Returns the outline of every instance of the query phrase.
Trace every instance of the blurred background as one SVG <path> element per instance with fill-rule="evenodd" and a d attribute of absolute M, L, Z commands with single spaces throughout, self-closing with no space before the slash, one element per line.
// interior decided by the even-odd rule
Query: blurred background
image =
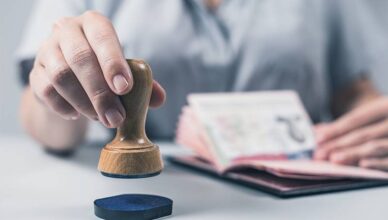
<path fill-rule="evenodd" d="M 15 53 L 23 33 L 23 29 L 28 21 L 29 14 L 35 1 L 13 0 L 12 1 L 2 2 L 0 9 L 0 68 L 2 72 L 0 80 L 0 134 L 5 135 L 19 134 L 23 132 L 18 121 L 18 106 L 22 88 L 19 79 L 18 66 L 15 60 Z M 371 12 L 376 20 L 376 28 L 382 29 L 376 37 L 374 44 L 378 45 L 379 51 L 375 52 L 380 59 L 374 66 L 373 74 L 376 85 L 386 94 L 388 90 L 388 15 L 388 1 L 382 0 L 375 0 L 371 1 L 366 1 Z"/>
<path fill-rule="evenodd" d="M 0 135 L 6 136 L 11 135 L 19 135 L 24 133 L 19 121 L 18 115 L 19 113 L 19 102 L 23 88 L 21 83 L 19 66 L 16 60 L 16 52 L 23 35 L 24 29 L 28 22 L 29 17 L 34 5 L 35 0 L 27 1 L 19 0 L 6 1 L 1 1 L 0 6 L 0 68 L 2 72 L 0 79 Z M 90 138 L 97 138 L 106 139 L 109 135 L 100 124 L 95 121 L 88 133 Z"/>
<path fill-rule="evenodd" d="M 0 67 L 1 71 L 0 86 L 0 134 L 13 134 L 22 132 L 18 120 L 18 110 L 19 100 L 21 93 L 21 87 L 20 85 L 17 65 L 15 61 L 15 52 L 22 35 L 24 27 L 28 19 L 29 14 L 34 3 L 34 1 L 13 0 L 6 3 L 2 2 L 0 9 Z"/>

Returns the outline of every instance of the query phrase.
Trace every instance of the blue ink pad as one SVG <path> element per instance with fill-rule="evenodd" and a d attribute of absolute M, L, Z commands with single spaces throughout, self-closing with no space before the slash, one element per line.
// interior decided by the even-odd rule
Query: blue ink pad
<path fill-rule="evenodd" d="M 103 219 L 108 220 L 130 220 L 134 219 L 139 220 L 144 220 L 155 219 L 170 215 L 172 214 L 172 208 L 173 200 L 163 197 L 154 195 L 138 194 L 125 194 L 104 198 L 98 199 L 94 201 L 94 211 L 96 216 Z"/>

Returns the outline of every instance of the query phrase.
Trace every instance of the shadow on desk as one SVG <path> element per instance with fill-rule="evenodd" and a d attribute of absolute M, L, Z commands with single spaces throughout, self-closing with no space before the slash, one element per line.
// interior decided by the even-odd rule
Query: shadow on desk
<path fill-rule="evenodd" d="M 117 186 L 123 184 L 128 187 L 128 191 L 123 191 L 123 193 L 142 193 L 157 194 L 171 198 L 174 202 L 174 212 L 173 216 L 201 215 L 203 213 L 222 213 L 230 211 L 230 207 L 239 207 L 245 209 L 258 209 L 267 206 L 263 203 L 259 208 L 257 201 L 252 203 L 252 199 L 256 200 L 260 198 L 276 198 L 259 191 L 230 183 L 220 182 L 214 179 L 192 173 L 179 167 L 172 165 L 169 161 L 165 160 L 165 167 L 162 173 L 158 176 L 151 178 L 133 180 L 126 182 L 122 180 L 109 182 Z M 68 163 L 73 163 L 91 170 L 97 173 L 97 168 L 100 152 L 104 144 L 102 141 L 89 142 L 79 147 L 74 155 L 65 159 Z M 239 197 L 238 201 L 235 199 Z"/>
<path fill-rule="evenodd" d="M 91 141 L 79 147 L 75 153 L 75 154 L 68 158 L 69 161 L 72 161 L 78 164 L 96 169 L 98 164 L 101 149 L 102 149 L 105 144 L 101 141 Z"/>

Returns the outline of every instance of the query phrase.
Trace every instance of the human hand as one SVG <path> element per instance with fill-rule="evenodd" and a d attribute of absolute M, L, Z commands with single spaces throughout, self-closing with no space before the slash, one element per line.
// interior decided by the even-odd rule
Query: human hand
<path fill-rule="evenodd" d="M 55 23 L 50 37 L 43 43 L 37 54 L 33 69 L 30 75 L 30 84 L 33 92 L 42 103 L 65 119 L 77 119 L 81 114 L 90 119 L 101 121 L 108 128 L 118 127 L 126 117 L 124 108 L 118 96 L 128 93 L 131 89 L 133 84 L 131 72 L 125 59 L 116 33 L 110 21 L 98 12 L 89 11 L 77 17 L 62 18 Z M 164 102 L 165 93 L 162 87 L 154 81 L 150 106 L 155 107 L 159 106 Z"/>
<path fill-rule="evenodd" d="M 315 128 L 317 141 L 319 145 L 314 154 L 314 158 L 320 160 L 328 160 L 337 163 L 351 165 L 358 165 L 364 167 L 388 170 L 388 98 L 379 98 L 352 111 L 341 118 L 331 123 L 317 125 Z"/>

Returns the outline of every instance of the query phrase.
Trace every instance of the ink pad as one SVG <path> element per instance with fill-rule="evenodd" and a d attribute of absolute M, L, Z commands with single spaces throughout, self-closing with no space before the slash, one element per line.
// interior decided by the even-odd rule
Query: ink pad
<path fill-rule="evenodd" d="M 94 201 L 94 211 L 96 216 L 103 219 L 108 220 L 129 220 L 133 219 L 140 220 L 144 220 L 155 219 L 170 215 L 172 214 L 172 206 L 173 202 L 171 199 L 159 196 L 154 195 L 138 194 L 125 194 L 104 198 L 98 199 Z"/>

